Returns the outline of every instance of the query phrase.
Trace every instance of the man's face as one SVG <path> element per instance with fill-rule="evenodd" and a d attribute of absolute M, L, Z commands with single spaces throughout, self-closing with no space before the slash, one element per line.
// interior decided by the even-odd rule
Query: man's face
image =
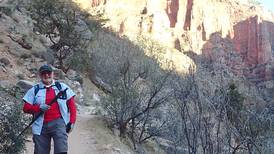
<path fill-rule="evenodd" d="M 53 72 L 45 71 L 41 73 L 40 72 L 40 77 L 42 81 L 45 85 L 51 85 L 53 81 Z"/>

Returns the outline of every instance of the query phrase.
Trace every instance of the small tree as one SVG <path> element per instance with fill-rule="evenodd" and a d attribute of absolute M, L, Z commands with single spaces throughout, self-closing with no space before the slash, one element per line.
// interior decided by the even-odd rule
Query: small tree
<path fill-rule="evenodd" d="M 83 20 L 93 20 L 94 22 L 89 21 L 88 24 L 92 24 L 93 31 L 100 27 L 101 19 L 94 17 L 90 18 L 88 14 L 81 11 L 74 3 L 70 1 L 56 0 L 35 0 L 31 1 L 30 8 L 31 16 L 34 21 L 35 31 L 37 31 L 43 35 L 46 35 L 50 40 L 52 44 L 50 47 L 53 51 L 55 57 L 57 61 L 57 67 L 61 69 L 65 72 L 75 63 L 75 55 L 82 54 L 83 51 L 85 51 L 91 40 L 90 35 L 91 32 L 89 26 Z M 74 59 L 73 63 L 65 61 L 68 59 Z M 90 60 L 89 57 L 85 57 L 85 59 Z M 85 29 L 82 28 L 85 27 Z"/>
<path fill-rule="evenodd" d="M 269 141 L 268 137 L 273 139 L 273 135 L 268 134 L 274 129 L 271 126 L 271 114 L 266 107 L 263 112 L 259 111 L 255 108 L 248 107 L 248 105 L 244 106 L 243 104 L 244 98 L 242 94 L 238 90 L 237 86 L 234 84 L 230 84 L 228 89 L 227 96 L 227 101 L 226 112 L 228 121 L 231 125 L 228 124 L 230 130 L 229 130 L 235 141 L 234 143 L 229 143 L 229 146 L 233 149 L 232 153 L 247 151 L 248 153 L 252 153 L 256 152 L 261 153 L 264 149 L 265 151 L 265 147 L 262 143 Z"/>
<path fill-rule="evenodd" d="M 239 93 L 235 84 L 230 84 L 229 87 L 227 97 L 228 97 L 227 112 L 227 116 L 229 121 L 236 127 L 239 127 L 237 126 L 242 124 L 238 121 L 240 116 L 243 109 L 243 105 L 244 97 Z"/>
<path fill-rule="evenodd" d="M 225 76 L 221 73 L 226 69 L 219 66 L 221 70 L 214 68 L 214 74 L 211 79 L 205 77 L 212 73 L 204 66 L 197 63 L 197 69 L 184 76 L 175 74 L 171 81 L 173 81 L 171 85 L 173 87 L 175 102 L 171 106 L 170 113 L 173 118 L 168 124 L 169 130 L 176 130 L 171 133 L 167 131 L 164 137 L 172 142 L 174 146 L 174 153 L 236 153 L 240 152 L 247 153 L 265 153 L 262 151 L 270 151 L 270 147 L 266 148 L 265 144 L 269 144 L 272 140 L 273 135 L 268 136 L 273 129 L 271 126 L 271 115 L 268 109 L 258 112 L 256 109 L 244 104 L 244 95 L 240 92 L 235 84 L 230 84 L 231 80 L 225 80 L 229 76 Z M 214 88 L 214 93 L 211 89 Z"/>
<path fill-rule="evenodd" d="M 106 116 L 112 119 L 113 125 L 116 125 L 120 131 L 120 136 L 125 137 L 128 133 L 135 146 L 135 143 L 142 143 L 147 140 L 160 134 L 161 130 L 165 126 L 165 122 L 158 116 L 160 112 L 159 108 L 169 100 L 171 94 L 166 85 L 169 77 L 169 73 L 161 69 L 158 62 L 156 60 L 145 55 L 144 48 L 139 47 L 128 40 L 114 37 L 116 35 L 101 33 L 96 43 L 99 46 L 94 46 L 94 51 L 93 56 L 96 60 L 94 65 L 97 75 L 100 76 L 111 88 L 111 93 L 107 96 L 103 102 L 103 107 L 106 111 Z M 155 43 L 154 47 L 158 47 Z"/>

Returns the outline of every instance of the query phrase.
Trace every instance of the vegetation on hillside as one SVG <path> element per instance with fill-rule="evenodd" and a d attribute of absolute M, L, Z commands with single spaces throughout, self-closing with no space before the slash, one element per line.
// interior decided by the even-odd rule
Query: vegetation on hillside
<path fill-rule="evenodd" d="M 25 145 L 24 140 L 25 136 L 24 135 L 20 136 L 18 136 L 19 134 L 23 129 L 26 125 L 25 125 L 28 120 L 27 119 L 23 114 L 21 110 L 22 110 L 22 105 L 21 100 L 22 94 L 18 88 L 9 89 L 5 89 L 0 87 L 0 93 L 1 91 L 0 100 L 0 137 L 1 135 L 0 144 L 0 153 L 13 154 L 17 154 L 21 153 Z"/>
<path fill-rule="evenodd" d="M 167 89 L 168 80 L 171 72 L 167 72 L 161 69 L 158 62 L 153 58 L 161 58 L 156 55 L 152 58 L 145 55 L 144 48 L 141 48 L 139 44 L 134 44 L 130 41 L 125 39 L 115 37 L 115 35 L 103 32 L 98 35 L 98 39 L 94 47 L 93 58 L 95 59 L 93 64 L 95 72 L 111 87 L 111 93 L 106 97 L 102 103 L 102 105 L 106 112 L 106 116 L 112 120 L 113 126 L 118 128 L 120 131 L 120 136 L 124 137 L 128 135 L 131 139 L 135 148 L 136 144 L 140 144 L 149 139 L 155 136 L 158 136 L 160 132 L 164 127 L 166 123 L 165 121 L 161 121 L 161 117 L 159 117 L 159 108 L 171 97 L 171 91 Z M 149 46 L 152 53 L 162 52 L 159 47 L 159 45 L 154 43 Z"/>
<path fill-rule="evenodd" d="M 90 67 L 90 57 L 87 50 L 93 38 L 92 37 L 97 30 L 102 26 L 104 20 L 97 16 L 92 16 L 87 13 L 83 12 L 76 4 L 70 1 L 58 0 L 36 0 L 30 2 L 29 7 L 29 11 L 31 16 L 34 21 L 34 30 L 42 35 L 48 37 L 52 44 L 50 48 L 53 52 L 56 62 L 54 65 L 62 70 L 66 73 L 70 68 L 76 69 L 80 71 L 87 71 L 88 67 Z"/>
<path fill-rule="evenodd" d="M 264 111 L 260 111 L 255 107 L 250 106 L 245 99 L 245 95 L 240 92 L 235 82 L 239 82 L 243 79 L 239 79 L 230 72 L 231 70 L 223 64 L 207 60 L 207 58 L 197 58 L 196 65 L 196 69 L 190 68 L 190 73 L 185 75 L 175 73 L 174 71 L 163 70 L 158 62 L 165 49 L 155 42 L 151 41 L 138 41 L 134 43 L 125 38 L 121 38 L 107 32 L 101 32 L 98 36 L 94 46 L 92 56 L 95 60 L 93 64 L 95 72 L 99 76 L 111 87 L 111 93 L 107 95 L 102 104 L 105 111 L 105 116 L 111 119 L 113 126 L 120 130 L 120 137 L 130 137 L 134 148 L 139 152 L 142 144 L 149 139 L 165 139 L 170 143 L 170 147 L 165 147 L 169 153 L 228 153 L 249 152 L 251 153 L 272 151 L 273 147 L 267 147 L 273 138 L 268 136 L 274 128 L 270 121 L 271 115 L 267 107 Z M 263 126 L 258 125 L 260 122 Z"/>

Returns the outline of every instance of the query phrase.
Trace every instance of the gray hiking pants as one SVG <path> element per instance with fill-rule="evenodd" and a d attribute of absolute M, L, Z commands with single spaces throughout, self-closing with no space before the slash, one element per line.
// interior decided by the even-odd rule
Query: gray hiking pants
<path fill-rule="evenodd" d="M 33 135 L 33 140 L 35 145 L 34 150 L 34 154 L 48 154 L 50 153 L 51 143 L 51 138 L 53 138 L 54 144 L 54 154 L 65 152 L 69 151 L 68 150 L 68 141 L 67 143 L 68 136 L 66 132 L 66 126 L 64 120 L 61 118 L 54 120 L 47 123 L 43 125 L 41 135 Z"/>

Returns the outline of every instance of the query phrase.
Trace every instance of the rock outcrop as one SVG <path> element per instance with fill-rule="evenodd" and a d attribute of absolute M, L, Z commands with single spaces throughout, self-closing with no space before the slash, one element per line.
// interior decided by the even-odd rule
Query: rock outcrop
<path fill-rule="evenodd" d="M 239 52 L 243 59 L 246 68 L 248 68 L 244 73 L 246 76 L 257 81 L 264 80 L 269 80 L 273 79 L 274 71 L 273 59 L 274 49 L 274 23 L 267 21 L 262 20 L 259 16 L 254 16 L 256 17 L 251 17 L 234 25 L 234 35 L 233 42 L 237 52 Z"/>
<path fill-rule="evenodd" d="M 16 85 L 20 88 L 25 92 L 27 92 L 33 85 L 34 87 L 34 83 L 30 81 L 24 80 L 20 80 Z"/>
<path fill-rule="evenodd" d="M 232 43 L 230 49 L 241 56 L 241 61 L 237 62 L 242 64 L 242 71 L 235 72 L 245 72 L 246 77 L 253 78 L 258 76 L 258 81 L 272 79 L 272 74 L 274 67 L 272 64 L 273 59 L 274 43 L 273 39 L 274 35 L 274 28 L 273 24 L 274 20 L 274 16 L 270 12 L 266 11 L 260 6 L 256 6 L 248 4 L 247 0 L 157 0 L 146 0 L 142 1 L 138 0 L 129 1 L 125 0 L 94 0 L 90 1 L 82 0 L 73 0 L 84 6 L 83 8 L 93 13 L 99 10 L 110 20 L 107 26 L 121 35 L 125 35 L 131 38 L 141 35 L 145 35 L 166 44 L 169 47 L 185 52 L 191 51 L 199 55 L 203 55 L 205 50 L 209 51 L 214 50 L 207 45 L 214 33 L 220 33 L 222 39 L 230 39 Z M 222 47 L 218 50 L 227 50 L 227 44 Z M 204 50 L 205 44 L 207 48 Z"/>

